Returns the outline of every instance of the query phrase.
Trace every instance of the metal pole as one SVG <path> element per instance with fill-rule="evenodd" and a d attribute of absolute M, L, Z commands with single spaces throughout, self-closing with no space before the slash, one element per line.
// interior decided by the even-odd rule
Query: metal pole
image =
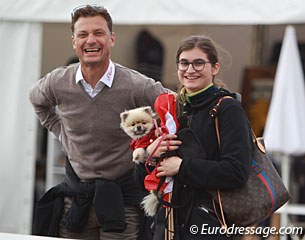
<path fill-rule="evenodd" d="M 281 175 L 283 182 L 285 185 L 288 191 L 289 191 L 289 186 L 290 164 L 290 158 L 288 154 L 281 154 Z M 288 207 L 289 206 L 289 202 L 282 207 L 283 208 L 281 212 L 281 227 L 287 227 L 291 224 L 289 224 L 289 219 L 288 212 L 286 206 Z M 288 239 L 287 236 L 283 235 L 281 235 L 280 238 L 280 240 L 286 240 Z"/>

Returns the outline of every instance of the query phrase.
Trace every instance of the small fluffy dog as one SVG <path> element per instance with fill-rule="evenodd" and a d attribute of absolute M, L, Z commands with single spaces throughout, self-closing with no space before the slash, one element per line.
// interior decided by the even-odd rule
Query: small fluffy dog
<path fill-rule="evenodd" d="M 155 129 L 154 120 L 156 116 L 152 110 L 151 106 L 145 106 L 123 112 L 120 114 L 121 122 L 120 126 L 132 139 L 130 145 L 133 150 L 133 160 L 137 165 L 141 162 L 145 162 L 146 158 L 148 157 L 145 152 L 145 148 L 153 142 L 158 136 L 157 130 Z M 157 210 L 158 204 L 157 194 L 156 191 L 150 191 L 150 193 L 145 197 L 141 203 L 141 204 L 147 216 L 154 216 Z"/>
<path fill-rule="evenodd" d="M 121 122 L 120 126 L 125 132 L 128 135 L 132 138 L 130 145 L 133 150 L 133 161 L 136 163 L 145 162 L 145 158 L 147 157 L 145 152 L 145 148 L 153 142 L 157 137 L 157 133 L 155 130 L 154 121 L 155 115 L 152 110 L 151 106 L 144 106 L 123 112 L 120 114 Z"/>

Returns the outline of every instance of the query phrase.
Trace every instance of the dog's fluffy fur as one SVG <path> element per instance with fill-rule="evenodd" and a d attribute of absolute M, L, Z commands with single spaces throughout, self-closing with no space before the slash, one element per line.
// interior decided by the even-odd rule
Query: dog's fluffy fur
<path fill-rule="evenodd" d="M 139 140 L 149 134 L 154 130 L 155 137 L 157 137 L 157 133 L 154 129 L 154 119 L 156 116 L 152 110 L 150 106 L 144 106 L 123 112 L 120 114 L 121 122 L 120 126 L 125 132 L 130 137 L 135 140 Z M 158 201 L 156 193 L 152 191 L 142 200 L 141 205 L 145 212 L 149 216 L 154 216 L 157 210 L 158 205 Z M 133 161 L 138 164 L 141 162 L 145 162 L 146 157 L 145 149 L 140 147 L 133 150 Z"/>
<path fill-rule="evenodd" d="M 155 191 L 151 191 L 148 195 L 144 197 L 141 203 L 142 208 L 143 208 L 146 215 L 152 217 L 154 217 L 157 211 L 159 203 L 159 201 L 157 197 L 157 193 Z"/>
<path fill-rule="evenodd" d="M 127 135 L 129 135 L 132 139 L 139 140 L 150 133 L 154 128 L 154 120 L 155 115 L 152 110 L 150 106 L 145 106 L 123 112 L 120 114 L 121 120 L 121 125 L 120 123 L 121 128 L 125 131 Z M 141 148 L 136 148 L 133 152 L 133 161 L 138 164 L 140 162 L 144 162 L 145 160 L 145 149 L 140 147 Z"/>

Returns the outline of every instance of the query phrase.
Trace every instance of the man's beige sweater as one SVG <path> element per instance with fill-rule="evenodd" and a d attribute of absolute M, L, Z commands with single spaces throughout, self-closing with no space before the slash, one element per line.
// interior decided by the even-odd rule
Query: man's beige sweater
<path fill-rule="evenodd" d="M 115 64 L 115 73 L 112 88 L 105 86 L 99 94 L 92 98 L 86 93 L 81 84 L 75 82 L 75 75 L 77 70 L 78 64 L 74 64 L 67 67 L 58 68 L 51 72 L 41 79 L 38 82 L 30 91 L 30 99 L 41 123 L 44 126 L 58 137 L 60 136 L 63 148 L 67 155 L 75 172 L 81 179 L 88 180 L 98 178 L 102 178 L 110 180 L 114 180 L 121 176 L 133 168 L 134 164 L 132 161 L 131 152 L 129 145 L 131 139 L 120 128 L 120 113 L 126 110 L 148 105 L 153 106 L 156 97 L 165 90 L 158 81 L 156 82 L 137 72 L 117 64 Z"/>

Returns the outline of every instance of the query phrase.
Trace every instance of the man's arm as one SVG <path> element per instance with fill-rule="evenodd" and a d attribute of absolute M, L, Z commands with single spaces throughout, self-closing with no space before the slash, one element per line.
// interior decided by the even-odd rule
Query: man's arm
<path fill-rule="evenodd" d="M 42 125 L 52 132 L 59 138 L 61 126 L 61 122 L 59 114 L 57 113 L 56 106 L 57 105 L 51 86 L 51 74 L 47 74 L 44 78 L 40 79 L 34 87 L 30 91 L 30 100 L 37 115 Z"/>

